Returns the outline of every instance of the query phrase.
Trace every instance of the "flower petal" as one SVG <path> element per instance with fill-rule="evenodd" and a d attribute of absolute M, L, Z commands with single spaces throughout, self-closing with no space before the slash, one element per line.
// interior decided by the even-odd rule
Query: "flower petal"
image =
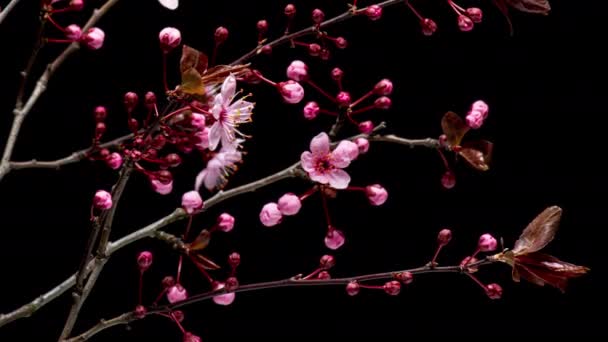
<path fill-rule="evenodd" d="M 315 170 L 315 165 L 314 161 L 315 159 L 311 152 L 307 151 L 306 151 L 301 154 L 301 161 L 303 169 L 308 172 L 311 172 Z"/>
<path fill-rule="evenodd" d="M 314 156 L 323 156 L 329 153 L 330 149 L 329 138 L 327 134 L 323 132 L 315 136 L 311 141 L 310 146 L 310 150 Z"/>
<path fill-rule="evenodd" d="M 354 143 L 350 141 L 344 140 L 339 143 L 337 148 L 332 151 L 332 164 L 339 168 L 344 168 L 348 166 L 352 160 L 354 160 L 358 155 L 358 146 Z"/>
<path fill-rule="evenodd" d="M 217 120 L 212 126 L 209 132 L 209 149 L 212 151 L 216 149 L 219 143 L 222 133 L 222 129 L 221 125 Z"/>
<path fill-rule="evenodd" d="M 227 77 L 224 81 L 221 89 L 221 93 L 225 102 L 230 102 L 234 96 L 236 89 L 236 79 L 231 73 L 231 75 Z"/>
<path fill-rule="evenodd" d="M 326 184 L 331 182 L 330 175 L 330 173 L 314 171 L 308 173 L 311 180 L 322 184 Z"/>
<path fill-rule="evenodd" d="M 343 189 L 347 188 L 349 184 L 351 179 L 349 175 L 344 171 L 340 169 L 333 169 L 327 173 L 327 177 L 329 180 L 329 185 L 334 188 L 337 189 Z"/>

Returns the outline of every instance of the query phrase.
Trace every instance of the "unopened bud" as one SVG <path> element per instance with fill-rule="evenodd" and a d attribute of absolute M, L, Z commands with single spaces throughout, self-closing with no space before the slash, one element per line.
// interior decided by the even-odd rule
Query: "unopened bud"
<path fill-rule="evenodd" d="M 331 255 L 323 255 L 320 260 L 320 266 L 321 268 L 326 270 L 332 268 L 335 264 L 335 258 Z"/>
<path fill-rule="evenodd" d="M 452 233 L 450 229 L 442 229 L 439 233 L 437 239 L 438 244 L 441 245 L 447 245 L 450 241 L 452 238 Z"/>
<path fill-rule="evenodd" d="M 400 293 L 401 285 L 398 281 L 392 280 L 393 281 L 386 282 L 383 287 L 385 292 L 390 295 L 392 295 L 394 296 L 399 294 Z"/>
<path fill-rule="evenodd" d="M 220 44 L 226 41 L 228 37 L 229 33 L 228 29 L 224 27 L 221 26 L 217 28 L 214 34 L 215 43 L 218 44 Z"/>
<path fill-rule="evenodd" d="M 353 282 L 348 283 L 346 287 L 347 294 L 351 296 L 354 296 L 358 294 L 360 290 L 360 286 L 357 282 L 353 281 Z"/>
<path fill-rule="evenodd" d="M 150 268 L 152 264 L 153 260 L 153 256 L 151 252 L 147 251 L 144 251 L 139 254 L 137 258 L 137 262 L 140 272 L 143 272 Z"/>

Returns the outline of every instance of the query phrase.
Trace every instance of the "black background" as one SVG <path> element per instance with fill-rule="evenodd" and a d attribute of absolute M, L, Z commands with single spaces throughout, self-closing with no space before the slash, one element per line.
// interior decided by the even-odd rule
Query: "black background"
<path fill-rule="evenodd" d="M 547 18 L 514 13 L 515 37 L 509 37 L 503 19 L 489 1 L 460 1 L 461 6 L 478 5 L 484 10 L 484 22 L 468 33 L 458 32 L 455 16 L 445 1 L 414 1 L 421 11 L 437 21 L 440 29 L 434 37 L 422 37 L 414 16 L 403 4 L 387 9 L 381 21 L 373 22 L 360 17 L 328 29 L 331 34 L 347 37 L 350 48 L 335 52 L 329 63 L 308 57 L 303 49 L 276 48 L 273 55 L 253 58 L 254 65 L 274 80 L 284 80 L 285 69 L 293 58 L 308 62 L 313 79 L 334 93 L 328 72 L 336 65 L 345 71 L 344 85 L 354 96 L 365 93 L 379 78 L 390 77 L 395 85 L 392 110 L 367 114 L 375 122 L 388 121 L 388 131 L 410 138 L 438 137 L 442 113 L 451 110 L 463 114 L 474 100 L 484 99 L 492 108 L 485 126 L 469 136 L 487 138 L 496 143 L 492 170 L 481 174 L 457 162 L 457 186 L 448 192 L 440 187 L 442 165 L 436 151 L 377 144 L 349 168 L 353 185 L 383 184 L 391 195 L 383 207 L 370 207 L 359 193 L 342 193 L 330 203 L 333 221 L 346 233 L 347 243 L 335 253 L 338 263 L 332 273 L 335 277 L 394 270 L 422 265 L 432 256 L 437 230 L 451 226 L 455 238 L 439 259 L 442 264 L 455 264 L 474 249 L 479 234 L 487 232 L 503 237 L 509 247 L 529 221 L 547 206 L 558 205 L 564 209 L 561 230 L 547 250 L 562 259 L 593 268 L 588 276 L 574 280 L 565 295 L 554 289 L 511 283 L 508 267 L 492 265 L 478 274 L 485 283 L 498 282 L 504 287 L 503 300 L 492 301 L 467 278 L 456 275 L 421 275 L 396 298 L 377 291 L 366 291 L 351 299 L 341 287 L 272 290 L 238 295 L 234 304 L 225 308 L 206 302 L 186 309 L 185 326 L 208 341 L 236 340 L 244 337 L 277 340 L 308 338 L 316 340 L 393 337 L 400 339 L 464 335 L 476 340 L 502 336 L 606 336 L 604 315 L 605 185 L 602 88 L 603 58 L 601 10 L 588 6 L 596 1 L 553 1 L 553 11 Z M 166 25 L 180 28 L 185 44 L 210 52 L 214 28 L 221 24 L 230 28 L 230 38 L 219 57 L 220 62 L 232 61 L 255 45 L 257 19 L 267 18 L 274 38 L 284 30 L 283 1 L 184 1 L 177 12 L 166 11 L 154 1 L 121 1 L 99 24 L 107 34 L 102 50 L 77 52 L 55 75 L 23 126 L 13 160 L 51 160 L 88 146 L 93 129 L 92 108 L 102 104 L 110 108 L 108 138 L 128 132 L 121 98 L 125 91 L 162 91 L 161 61 L 156 34 Z M 77 268 L 89 229 L 88 219 L 91 196 L 97 188 L 108 188 L 117 176 L 100 163 L 83 162 L 60 170 L 16 170 L 1 181 L 0 311 L 7 312 L 61 282 Z M 240 251 L 243 261 L 238 275 L 242 283 L 279 279 L 313 270 L 325 250 L 322 209 L 318 196 L 304 202 L 303 210 L 274 229 L 264 228 L 256 218 L 262 206 L 288 191 L 303 192 L 307 185 L 300 180 L 291 180 L 224 202 L 194 220 L 196 229 L 210 226 L 218 214 L 227 210 L 237 218 L 236 228 L 231 234 L 218 234 L 207 254 L 222 264 L 230 251 Z M 332 125 L 329 116 L 308 123 L 301 115 L 301 105 L 285 105 L 268 86 L 248 87 L 257 103 L 253 123 L 244 129 L 254 137 L 248 144 L 244 163 L 227 187 L 235 187 L 291 165 L 307 147 L 311 137 Z M 156 295 L 163 275 L 174 273 L 177 255 L 159 242 L 145 240 L 119 251 L 107 265 L 80 318 L 75 331 L 134 308 L 137 290 L 136 253 L 145 248 L 155 252 L 155 264 L 146 278 L 145 297 L 149 303 Z M 172 211 L 183 192 L 189 190 L 202 163 L 193 153 L 176 175 L 174 192 L 166 197 L 153 193 L 141 175 L 132 178 L 118 210 L 113 235 L 115 239 Z M 36 28 L 36 1 L 20 5 L 1 26 L 2 50 L 0 121 L 4 138 L 9 130 L 19 72 L 30 54 Z M 67 294 L 32 316 L 0 329 L 0 341 L 53 340 L 60 332 L 71 301 Z M 133 323 L 129 331 L 119 326 L 96 336 L 94 340 L 181 340 L 178 328 L 162 317 Z M 344 11 L 347 1 L 297 1 L 296 28 L 309 25 L 309 12 L 318 5 L 330 16 Z M 206 284 L 193 268 L 186 265 L 184 285 L 192 292 L 206 291 Z M 90 0 L 83 14 L 58 16 L 60 23 L 83 23 L 97 1 Z M 40 67 L 60 53 L 62 46 L 50 46 L 40 54 Z M 178 52 L 170 56 L 170 83 L 177 82 Z M 305 100 L 324 100 L 308 87 Z M 183 221 L 166 229 L 180 233 Z"/>

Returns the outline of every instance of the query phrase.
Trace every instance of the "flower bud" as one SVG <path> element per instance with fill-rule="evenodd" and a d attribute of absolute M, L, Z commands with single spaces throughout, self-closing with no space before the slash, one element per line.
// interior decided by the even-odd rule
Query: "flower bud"
<path fill-rule="evenodd" d="M 349 93 L 344 91 L 340 91 L 336 97 L 336 100 L 339 106 L 343 107 L 347 107 L 350 105 L 351 101 L 351 97 Z"/>
<path fill-rule="evenodd" d="M 167 277 L 164 277 L 161 283 L 163 288 L 166 289 L 167 289 L 175 285 L 175 281 L 174 277 L 170 276 L 165 276 Z"/>
<path fill-rule="evenodd" d="M 167 53 L 180 45 L 181 41 L 181 33 L 178 29 L 171 27 L 166 27 L 159 32 L 159 38 L 161 50 L 165 53 Z"/>
<path fill-rule="evenodd" d="M 167 290 L 167 298 L 170 303 L 173 303 L 185 300 L 188 296 L 186 289 L 180 284 L 176 284 L 172 286 Z"/>
<path fill-rule="evenodd" d="M 229 293 L 221 295 L 214 296 L 213 299 L 214 302 L 219 305 L 225 305 L 223 306 L 229 305 L 234 301 L 235 297 L 235 293 L 231 292 L 233 293 Z M 220 290 L 225 288 L 226 286 L 223 282 L 214 281 L 212 285 L 213 290 L 216 291 Z"/>
<path fill-rule="evenodd" d="M 332 69 L 331 74 L 331 78 L 336 81 L 341 81 L 341 80 L 343 77 L 344 73 L 341 69 L 336 67 L 337 68 Z"/>
<path fill-rule="evenodd" d="M 167 166 L 172 168 L 180 165 L 182 161 L 181 157 L 178 154 L 174 153 L 170 153 L 164 157 L 164 162 Z"/>
<path fill-rule="evenodd" d="M 304 90 L 302 86 L 298 83 L 292 80 L 289 80 L 284 82 L 280 82 L 278 85 L 278 89 L 283 98 L 285 102 L 292 104 L 299 103 L 304 97 Z"/>
<path fill-rule="evenodd" d="M 390 98 L 385 96 L 383 96 L 378 98 L 374 101 L 374 105 L 376 108 L 385 110 L 390 108 L 392 104 L 392 102 Z"/>
<path fill-rule="evenodd" d="M 150 182 L 152 189 L 156 192 L 162 195 L 166 195 L 172 192 L 173 186 L 173 182 L 171 181 L 165 184 L 156 179 L 152 179 Z"/>
<path fill-rule="evenodd" d="M 298 196 L 292 193 L 287 193 L 281 197 L 278 201 L 278 210 L 284 215 L 288 216 L 297 214 L 301 208 L 301 202 Z"/>
<path fill-rule="evenodd" d="M 325 271 L 318 272 L 317 279 L 322 280 L 332 279 L 331 278 L 331 276 L 329 272 Z"/>
<path fill-rule="evenodd" d="M 335 229 L 330 229 L 327 233 L 324 240 L 326 247 L 330 249 L 335 250 L 341 247 L 345 242 L 345 237 L 342 231 Z"/>
<path fill-rule="evenodd" d="M 405 271 L 407 272 L 400 272 L 396 274 L 395 273 L 395 278 L 404 284 L 407 284 L 405 285 L 412 283 L 413 279 L 413 275 L 411 272 Z"/>
<path fill-rule="evenodd" d="M 226 287 L 227 291 L 233 291 L 237 289 L 239 285 L 239 282 L 237 278 L 233 276 L 226 279 Z"/>
<path fill-rule="evenodd" d="M 474 23 L 480 23 L 482 20 L 483 14 L 482 10 L 478 8 L 472 7 L 473 8 L 468 8 L 467 7 L 466 12 L 468 16 L 473 22 Z"/>
<path fill-rule="evenodd" d="M 228 29 L 224 27 L 220 26 L 215 31 L 214 35 L 215 43 L 219 45 L 220 44 L 221 44 L 227 40 L 229 33 Z"/>
<path fill-rule="evenodd" d="M 371 204 L 375 206 L 379 206 L 385 203 L 388 197 L 388 194 L 385 188 L 378 184 L 374 184 L 366 187 L 366 194 L 370 203 Z"/>
<path fill-rule="evenodd" d="M 373 131 L 374 127 L 373 123 L 370 121 L 363 121 L 365 122 L 361 122 L 358 126 L 360 132 L 364 134 L 369 134 Z"/>
<path fill-rule="evenodd" d="M 259 20 L 256 25 L 258 31 L 260 35 L 261 35 L 265 34 L 268 30 L 268 22 L 265 20 Z"/>
<path fill-rule="evenodd" d="M 474 26 L 474 24 L 472 20 L 468 17 L 464 15 L 459 15 L 458 20 L 458 25 L 460 30 L 464 32 L 467 32 L 472 30 Z"/>
<path fill-rule="evenodd" d="M 264 226 L 269 227 L 274 226 L 281 222 L 282 218 L 281 212 L 278 208 L 278 204 L 270 202 L 266 204 L 262 209 L 259 216 L 261 222 Z"/>
<path fill-rule="evenodd" d="M 185 316 L 182 310 L 176 310 L 171 313 L 174 318 L 176 321 L 182 323 L 185 317 Z"/>
<path fill-rule="evenodd" d="M 473 129 L 478 129 L 483 125 L 484 117 L 481 111 L 472 110 L 467 114 L 466 118 L 466 122 L 469 127 Z"/>
<path fill-rule="evenodd" d="M 233 229 L 235 222 L 235 218 L 231 215 L 227 213 L 223 213 L 218 217 L 217 221 L 217 225 L 218 229 L 224 232 L 229 232 Z"/>
<path fill-rule="evenodd" d="M 331 54 L 329 50 L 330 49 L 322 48 L 319 53 L 319 57 L 323 60 L 329 60 L 330 56 L 331 58 Z"/>
<path fill-rule="evenodd" d="M 105 33 L 100 28 L 94 27 L 86 31 L 86 33 L 81 37 L 81 41 L 85 43 L 89 49 L 96 50 L 102 47 L 104 42 L 105 37 Z"/>
<path fill-rule="evenodd" d="M 96 122 L 104 122 L 107 117 L 107 111 L 105 107 L 103 106 L 97 106 L 94 111 L 94 118 Z"/>
<path fill-rule="evenodd" d="M 368 140 L 364 138 L 358 138 L 354 140 L 354 142 L 357 146 L 360 154 L 363 154 L 368 152 L 369 148 L 370 145 Z"/>
<path fill-rule="evenodd" d="M 128 113 L 130 113 L 134 110 L 137 105 L 138 101 L 138 96 L 136 93 L 132 92 L 129 92 L 125 93 L 123 101 L 125 108 Z"/>
<path fill-rule="evenodd" d="M 471 111 L 477 111 L 481 113 L 483 117 L 483 119 L 487 118 L 489 110 L 489 106 L 483 101 L 482 100 L 478 100 L 472 104 Z"/>
<path fill-rule="evenodd" d="M 183 341 L 181 342 L 202 342 L 202 340 L 200 337 L 189 332 L 185 332 L 183 336 Z"/>
<path fill-rule="evenodd" d="M 84 7 L 84 1 L 82 0 L 71 0 L 69 3 L 68 8 L 73 11 L 81 11 Z"/>
<path fill-rule="evenodd" d="M 322 49 L 320 45 L 315 43 L 313 43 L 308 45 L 308 51 L 309 55 L 313 56 L 317 56 L 320 54 L 321 50 Z"/>
<path fill-rule="evenodd" d="M 497 246 L 497 241 L 492 235 L 488 234 L 483 234 L 480 238 L 478 242 L 478 249 L 482 252 L 490 252 L 496 250 Z"/>
<path fill-rule="evenodd" d="M 236 268 L 240 265 L 241 259 L 241 257 L 239 253 L 238 252 L 234 252 L 229 255 L 228 262 L 231 268 Z"/>
<path fill-rule="evenodd" d="M 112 197 L 110 193 L 106 191 L 102 190 L 98 190 L 95 194 L 93 201 L 93 206 L 98 209 L 105 210 L 110 209 L 112 206 Z"/>
<path fill-rule="evenodd" d="M 149 91 L 145 94 L 144 103 L 146 107 L 149 111 L 153 111 L 155 108 L 157 102 L 157 98 L 154 92 L 150 91 Z"/>
<path fill-rule="evenodd" d="M 203 208 L 203 201 L 198 191 L 192 191 L 184 193 L 182 197 L 182 207 L 189 215 Z"/>
<path fill-rule="evenodd" d="M 431 19 L 427 18 L 426 18 L 421 21 L 422 32 L 425 36 L 429 36 L 433 35 L 436 31 L 438 27 L 436 23 L 436 22 Z"/>
<path fill-rule="evenodd" d="M 146 308 L 142 305 L 137 305 L 134 311 L 134 313 L 135 317 L 139 319 L 143 319 L 145 316 L 147 312 Z"/>
<path fill-rule="evenodd" d="M 157 172 L 154 175 L 159 182 L 166 185 L 173 182 L 173 176 L 171 172 L 167 170 L 161 170 Z"/>
<path fill-rule="evenodd" d="M 445 246 L 446 245 L 451 241 L 452 237 L 452 231 L 449 229 L 442 229 L 439 233 L 437 239 L 438 244 L 441 245 Z"/>
<path fill-rule="evenodd" d="M 486 286 L 486 293 L 490 299 L 500 299 L 502 296 L 503 291 L 501 286 L 495 283 L 493 283 Z"/>
<path fill-rule="evenodd" d="M 318 9 L 314 9 L 312 13 L 312 19 L 315 24 L 319 24 L 324 21 L 325 16 L 324 12 L 322 10 Z"/>
<path fill-rule="evenodd" d="M 335 258 L 331 255 L 323 255 L 320 260 L 320 267 L 325 270 L 332 268 L 335 264 Z"/>
<path fill-rule="evenodd" d="M 382 15 L 382 9 L 380 6 L 376 5 L 370 5 L 372 6 L 368 6 L 365 10 L 365 13 L 368 18 L 373 21 L 380 19 Z"/>
<path fill-rule="evenodd" d="M 121 155 L 117 152 L 112 152 L 105 160 L 106 163 L 111 169 L 116 170 L 120 168 L 123 162 L 123 159 Z"/>
<path fill-rule="evenodd" d="M 351 281 L 353 282 L 348 283 L 346 287 L 347 294 L 351 296 L 354 296 L 358 294 L 360 290 L 360 285 L 355 281 Z"/>
<path fill-rule="evenodd" d="M 140 252 L 137 258 L 137 262 L 140 272 L 144 272 L 148 269 L 149 269 L 152 264 L 153 260 L 153 256 L 151 252 L 147 251 Z"/>
<path fill-rule="evenodd" d="M 334 41 L 335 44 L 338 49 L 344 49 L 346 48 L 348 44 L 347 40 L 343 37 L 337 37 Z"/>
<path fill-rule="evenodd" d="M 68 26 L 67 26 L 65 30 L 66 39 L 67 38 L 74 41 L 79 41 L 82 36 L 82 31 L 79 25 L 72 24 Z"/>
<path fill-rule="evenodd" d="M 384 291 L 388 294 L 394 296 L 398 295 L 400 293 L 401 285 L 398 281 L 394 280 L 385 283 L 383 287 Z"/>
<path fill-rule="evenodd" d="M 287 17 L 291 19 L 292 18 L 295 16 L 296 10 L 295 5 L 291 4 L 287 4 L 284 10 L 284 13 Z"/>
<path fill-rule="evenodd" d="M 441 182 L 442 186 L 446 189 L 450 189 L 454 187 L 456 183 L 456 178 L 454 174 L 454 173 L 449 170 L 448 170 L 442 175 Z"/>
<path fill-rule="evenodd" d="M 291 62 L 287 69 L 287 73 L 286 73 L 288 78 L 295 81 L 302 81 L 307 79 L 308 75 L 308 69 L 307 65 L 303 62 L 299 60 L 294 60 L 296 61 Z"/>
<path fill-rule="evenodd" d="M 393 83 L 388 79 L 383 79 L 380 81 L 375 85 L 373 90 L 375 94 L 383 96 L 386 96 L 391 94 L 393 90 Z"/>
<path fill-rule="evenodd" d="M 95 139 L 98 140 L 102 137 L 106 130 L 106 126 L 105 123 L 101 122 L 99 122 L 96 124 L 95 131 Z"/>
<path fill-rule="evenodd" d="M 303 112 L 305 118 L 309 120 L 311 120 L 317 117 L 320 111 L 320 107 L 319 106 L 316 102 L 312 101 L 307 103 L 304 107 Z"/>

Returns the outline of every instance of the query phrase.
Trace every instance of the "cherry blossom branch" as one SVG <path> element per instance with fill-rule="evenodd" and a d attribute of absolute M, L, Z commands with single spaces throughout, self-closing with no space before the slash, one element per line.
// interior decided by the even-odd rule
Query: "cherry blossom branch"
<path fill-rule="evenodd" d="M 455 273 L 468 274 L 479 267 L 488 265 L 497 261 L 491 259 L 485 259 L 470 264 L 465 267 L 458 265 L 441 267 L 428 265 L 415 268 L 403 270 L 378 273 L 349 277 L 329 279 L 303 279 L 301 274 L 285 279 L 274 281 L 256 283 L 240 286 L 231 292 L 236 293 L 288 287 L 329 286 L 346 285 L 353 282 L 359 282 L 378 280 L 390 280 L 395 279 L 397 274 L 408 272 L 413 275 L 437 273 Z M 133 312 L 127 312 L 109 320 L 104 320 L 82 334 L 67 340 L 64 342 L 79 342 L 84 341 L 98 333 L 113 326 L 127 324 L 145 317 L 138 318 Z M 206 300 L 210 299 L 216 296 L 228 293 L 225 287 L 218 290 L 213 290 L 192 296 L 182 301 L 159 307 L 152 307 L 148 308 L 146 315 L 152 315 L 172 312 L 173 310 L 197 303 Z"/>
<path fill-rule="evenodd" d="M 284 43 L 290 42 L 295 39 L 304 36 L 318 33 L 319 30 L 344 21 L 354 17 L 365 11 L 365 8 L 359 10 L 351 9 L 337 16 L 327 20 L 317 25 L 314 25 L 293 33 L 281 36 L 281 37 L 263 45 L 273 48 Z M 231 65 L 243 64 L 247 60 L 255 56 L 259 53 L 261 46 L 258 46 L 252 50 L 231 63 Z M 389 0 L 374 4 L 382 8 L 397 4 L 406 1 L 404 0 Z"/>
<path fill-rule="evenodd" d="M 18 4 L 20 0 L 11 0 L 1 12 L 0 10 L 0 25 L 8 15 L 13 8 Z"/>
<path fill-rule="evenodd" d="M 0 181 L 11 170 L 10 165 L 10 161 L 14 147 L 16 142 L 23 122 L 25 118 L 29 113 L 41 95 L 45 92 L 48 82 L 55 72 L 63 63 L 66 59 L 80 48 L 80 43 L 73 42 L 51 63 L 47 65 L 46 70 L 38 80 L 34 89 L 22 108 L 21 106 L 16 106 L 13 111 L 14 118 L 12 125 L 4 150 L 0 163 Z M 83 28 L 83 33 L 94 25 L 120 0 L 108 0 L 103 6 L 95 10 Z M 6 13 L 6 9 L 1 13 Z"/>
<path fill-rule="evenodd" d="M 206 201 L 203 211 L 208 209 L 230 198 L 246 193 L 252 192 L 281 180 L 297 176 L 300 163 L 298 162 L 278 172 L 264 178 L 258 180 L 227 191 L 220 191 Z M 189 217 L 183 209 L 178 208 L 170 214 L 115 241 L 108 244 L 104 254 L 108 258 L 117 251 L 139 240 L 153 236 L 155 232 L 173 223 Z M 63 282 L 46 293 L 10 313 L 0 315 L 0 327 L 21 318 L 28 317 L 41 308 L 73 287 L 76 283 L 76 274 L 73 274 Z M 372 135 L 367 138 L 371 141 L 383 141 L 396 143 L 412 147 L 419 146 L 424 147 L 435 148 L 440 145 L 437 140 L 431 139 L 417 139 L 413 140 L 401 138 L 393 135 L 382 136 L 380 135 Z M 94 259 L 87 263 L 84 274 L 89 275 L 94 265 Z M 349 138 L 350 140 L 361 137 L 368 137 L 364 133 Z M 384 128 L 382 123 L 375 128 L 377 129 Z M 382 137 L 389 137 L 387 140 Z"/>

